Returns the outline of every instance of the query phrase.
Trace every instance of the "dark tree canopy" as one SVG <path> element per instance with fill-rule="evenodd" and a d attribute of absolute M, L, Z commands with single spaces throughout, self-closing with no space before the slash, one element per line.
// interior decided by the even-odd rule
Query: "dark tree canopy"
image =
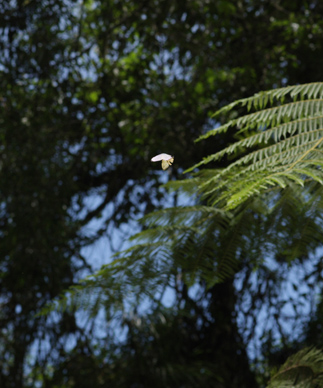
<path fill-rule="evenodd" d="M 285 85 L 323 80 L 323 3 L 319 1 L 276 0 L 226 1 L 179 0 L 129 1 L 16 0 L 0 3 L 0 195 L 1 201 L 0 238 L 0 351 L 0 383 L 1 387 L 58 387 L 106 386 L 135 387 L 161 386 L 166 387 L 194 386 L 245 387 L 260 386 L 250 368 L 245 339 L 239 331 L 235 309 L 237 296 L 233 279 L 208 289 L 203 285 L 198 304 L 189 296 L 186 285 L 174 286 L 177 303 L 171 308 L 158 306 L 147 315 L 143 327 L 130 319 L 124 321 L 128 335 L 122 344 L 114 343 L 109 335 L 100 338 L 90 317 L 86 328 L 74 311 L 35 317 L 42 308 L 91 269 L 91 264 L 81 251 L 105 235 L 113 242 L 114 230 L 164 205 L 163 191 L 159 187 L 162 180 L 159 170 L 150 164 L 150 158 L 161 151 L 175 155 L 176 165 L 168 179 L 177 179 L 182 171 L 232 141 L 230 132 L 216 142 L 207 141 L 195 144 L 193 140 L 216 125 L 211 113 L 226 104 L 259 91 Z M 320 308 L 308 327 L 308 344 L 319 341 L 320 314 Z M 90 228 L 98 219 L 101 225 L 93 234 Z M 89 198 L 96 197 L 95 206 L 88 206 Z M 273 354 L 270 342 L 267 353 Z"/>

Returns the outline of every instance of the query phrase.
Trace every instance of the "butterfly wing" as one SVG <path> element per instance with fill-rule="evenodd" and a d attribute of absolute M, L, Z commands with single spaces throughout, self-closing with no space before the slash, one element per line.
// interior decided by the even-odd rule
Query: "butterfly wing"
<path fill-rule="evenodd" d="M 172 165 L 174 161 L 174 157 L 172 157 L 168 160 L 167 161 L 169 165 Z"/>
<path fill-rule="evenodd" d="M 168 154 L 164 153 L 162 153 L 160 154 L 155 156 L 150 160 L 153 162 L 161 161 L 164 160 L 168 160 L 172 158 L 172 156 Z"/>
<path fill-rule="evenodd" d="M 163 170 L 166 170 L 169 166 L 169 164 L 167 160 L 162 160 L 162 161 L 161 165 Z"/>
<path fill-rule="evenodd" d="M 165 170 L 170 166 L 173 164 L 174 160 L 174 159 L 172 156 L 170 159 L 166 160 L 162 160 L 162 169 Z"/>

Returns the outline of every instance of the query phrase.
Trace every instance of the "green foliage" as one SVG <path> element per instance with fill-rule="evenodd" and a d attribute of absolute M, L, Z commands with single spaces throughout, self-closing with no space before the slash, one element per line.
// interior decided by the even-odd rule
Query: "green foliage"
<path fill-rule="evenodd" d="M 313 348 L 305 348 L 289 358 L 281 367 L 278 372 L 273 375 L 267 387 L 268 388 L 285 388 L 289 387 L 306 388 L 318 388 L 323 386 L 323 351 Z"/>
<path fill-rule="evenodd" d="M 264 171 L 286 167 L 283 161 L 279 166 L 280 157 L 270 159 L 276 162 L 276 166 L 266 160 L 275 153 L 290 158 L 299 157 L 289 162 L 290 175 L 299 173 L 299 168 L 291 168 L 305 158 L 304 154 L 308 151 L 307 143 L 316 143 L 320 140 L 322 116 L 314 110 L 306 110 L 310 105 L 307 100 L 298 102 L 296 97 L 317 94 L 322 90 L 322 85 L 313 84 L 305 87 L 290 87 L 278 92 L 270 91 L 263 94 L 268 96 L 263 103 L 259 96 L 243 100 L 242 106 L 257 107 L 273 102 L 276 97 L 281 105 L 267 112 L 261 111 L 231 121 L 229 125 L 238 125 L 240 137 L 253 132 L 249 137 L 242 139 L 202 162 L 199 166 L 232 153 L 244 155 L 227 167 L 200 171 L 192 179 L 170 182 L 167 186 L 189 196 L 195 192 L 202 194 L 210 202 L 210 184 L 218 184 L 211 196 L 222 195 L 225 187 L 227 197 L 234 195 L 243 197 L 234 207 L 215 208 L 213 196 L 210 206 L 199 205 L 183 207 L 178 206 L 150 213 L 142 219 L 143 231 L 133 237 L 134 245 L 125 251 L 117 254 L 116 259 L 93 276 L 85 280 L 79 289 L 71 291 L 72 300 L 80 306 L 86 299 L 87 307 L 96 314 L 101 303 L 108 304 L 108 319 L 120 319 L 122 314 L 148 301 L 150 307 L 159 306 L 166 289 L 175 287 L 178 282 L 189 289 L 199 283 L 206 294 L 221 282 L 248 268 L 263 275 L 266 282 L 273 281 L 277 290 L 268 298 L 271 305 L 277 297 L 278 289 L 283 283 L 282 276 L 269 271 L 264 263 L 268 257 L 280 263 L 287 263 L 291 266 L 308 258 L 321 245 L 322 227 L 322 186 L 317 177 L 321 172 L 317 168 L 311 175 L 305 165 L 302 171 L 305 188 L 297 184 L 299 180 L 290 178 L 280 190 L 260 190 L 250 195 L 250 189 L 243 187 L 243 182 L 260 179 Z M 97 304 L 89 303 L 88 293 L 92 290 L 99 293 L 101 302 Z M 295 101 L 285 109 L 281 98 L 293 97 Z M 243 181 L 238 181 L 240 166 L 248 163 L 251 167 L 243 169 Z M 270 384 L 273 388 L 281 377 L 275 377 Z M 279 119 L 287 113 L 291 120 Z M 249 147 L 258 148 L 251 151 L 252 157 L 247 152 Z M 271 143 L 270 151 L 266 150 L 266 142 Z M 226 130 L 229 126 L 220 126 L 219 131 Z M 263 298 L 256 293 L 253 297 L 257 300 Z M 288 376 L 283 379 L 294 379 L 294 375 Z M 284 110 L 284 115 L 279 115 L 280 109 Z M 223 183 L 216 181 L 220 175 Z M 274 127 L 266 128 L 274 122 Z M 236 178 L 230 179 L 235 172 Z"/>
<path fill-rule="evenodd" d="M 169 176 L 176 179 L 185 168 L 222 149 L 233 140 L 229 130 L 215 145 L 210 140 L 194 144 L 194 140 L 215 124 L 209 114 L 215 105 L 220 108 L 243 96 L 282 85 L 317 81 L 323 78 L 322 52 L 323 10 L 319 1 L 303 2 L 301 6 L 290 0 L 278 3 L 253 1 L 138 1 L 48 0 L 42 1 L 0 1 L 0 86 L 0 192 L 1 204 L 0 241 L 1 292 L 0 337 L 0 386 L 5 388 L 33 386 L 96 386 L 122 384 L 125 370 L 134 377 L 137 356 L 147 348 L 146 359 L 142 359 L 142 371 L 156 352 L 147 329 L 147 341 L 132 341 L 136 333 L 129 333 L 127 346 L 121 348 L 117 342 L 109 347 L 99 339 L 97 348 L 93 344 L 98 337 L 91 317 L 86 330 L 76 318 L 74 299 L 94 312 L 105 310 L 104 323 L 115 317 L 121 324 L 130 309 L 145 301 L 154 313 L 161 304 L 161 295 L 169 286 L 176 295 L 174 306 L 181 322 L 182 304 L 192 307 L 191 319 L 178 326 L 183 335 L 177 349 L 185 366 L 185 354 L 180 352 L 192 333 L 204 362 L 216 346 L 218 354 L 214 361 L 234 359 L 241 366 L 241 375 L 233 384 L 240 387 L 245 374 L 250 372 L 235 320 L 234 287 L 230 282 L 235 272 L 249 274 L 258 267 L 264 275 L 260 280 L 264 285 L 270 275 L 278 285 L 281 273 L 276 276 L 262 264 L 270 251 L 284 263 L 300 257 L 302 261 L 314 251 L 320 240 L 319 207 L 302 192 L 311 207 L 308 215 L 300 205 L 293 213 L 259 200 L 229 212 L 219 211 L 208 204 L 148 216 L 143 223 L 145 230 L 131 250 L 117 255 L 116 260 L 78 286 L 73 286 L 80 277 L 92 270 L 82 250 L 104 237 L 116 244 L 113 228 L 128 225 L 130 221 L 164 206 L 164 198 L 159 188 L 161 174 L 149 164 L 151 156 L 160 152 L 175 154 L 176 165 Z M 203 170 L 198 177 L 180 183 L 188 194 L 195 193 L 201 183 L 215 176 L 227 161 L 220 160 L 215 169 Z M 35 316 L 49 301 L 53 301 L 67 286 L 72 286 L 71 299 L 67 294 L 63 306 L 71 308 L 45 316 Z M 216 374 L 230 385 L 230 362 L 223 362 Z M 196 366 L 190 363 L 196 386 L 199 378 L 205 383 L 200 360 L 196 356 Z M 188 284 L 199 288 L 201 298 L 196 302 L 185 293 Z M 158 363 L 151 362 L 151 375 L 161 376 L 169 371 L 168 365 L 157 371 Z M 130 369 L 123 361 L 122 351 L 131 356 Z M 176 330 L 171 327 L 164 339 L 175 338 Z M 231 279 L 221 294 L 220 279 Z M 181 382 L 185 386 L 185 367 L 180 366 Z M 303 230 L 296 229 L 295 216 L 302 224 Z M 291 206 L 296 204 L 292 194 L 287 198 Z M 269 247 L 264 236 L 270 230 Z M 124 385 L 137 384 L 129 378 Z M 234 119 L 237 111 L 226 112 Z M 109 256 L 110 249 L 104 249 L 104 255 Z M 70 352 L 66 347 L 76 344 Z"/>
<path fill-rule="evenodd" d="M 199 189 L 203 196 L 210 204 L 219 206 L 229 210 L 238 206 L 252 196 L 275 191 L 276 187 L 284 188 L 292 183 L 296 183 L 302 186 L 309 180 L 323 183 L 322 165 L 323 101 L 323 83 L 314 83 L 306 85 L 291 86 L 276 90 L 258 93 L 253 97 L 240 100 L 220 110 L 216 115 L 227 113 L 231 110 L 246 106 L 249 112 L 252 108 L 257 111 L 247 114 L 243 114 L 238 117 L 200 137 L 198 141 L 226 132 L 233 127 L 238 133 L 238 141 L 218 152 L 207 157 L 188 171 L 206 164 L 226 158 L 227 162 L 227 167 L 200 182 Z M 287 98 L 293 102 L 284 103 Z"/>
<path fill-rule="evenodd" d="M 314 253 L 319 245 L 322 232 L 321 218 L 322 200 L 322 187 L 318 178 L 321 174 L 319 166 L 319 156 L 308 158 L 309 150 L 319 153 L 323 120 L 319 111 L 303 108 L 311 106 L 311 100 L 297 101 L 297 98 L 316 97 L 323 93 L 323 84 L 312 84 L 259 93 L 253 97 L 231 104 L 230 108 L 244 106 L 259 108 L 274 103 L 275 99 L 282 104 L 274 108 L 266 109 L 237 118 L 211 132 L 211 134 L 226 131 L 231 126 L 238 126 L 240 135 L 244 138 L 203 160 L 198 167 L 232 153 L 244 155 L 222 169 L 202 169 L 194 178 L 181 181 L 171 181 L 166 186 L 188 196 L 196 191 L 213 206 L 198 205 L 185 207 L 178 206 L 150 213 L 141 220 L 144 229 L 131 239 L 136 242 L 127 250 L 116 254 L 116 259 L 84 282 L 79 290 L 99 289 L 107 286 L 113 290 L 113 295 L 106 291 L 103 299 L 109 300 L 111 311 L 125 310 L 127 305 L 137 305 L 145 299 L 156 300 L 167 287 L 173 287 L 178 277 L 189 287 L 204 281 L 207 289 L 240 271 L 246 264 L 257 269 L 267 257 L 284 259 L 289 263 Z M 285 105 L 281 102 L 289 96 L 296 101 Z M 213 205 L 227 203 L 222 209 Z M 306 188 L 300 188 L 297 183 L 306 184 Z M 281 190 L 276 190 L 274 185 L 280 186 Z M 75 299 L 77 292 L 71 291 Z M 275 126 L 267 128 L 271 124 Z"/>

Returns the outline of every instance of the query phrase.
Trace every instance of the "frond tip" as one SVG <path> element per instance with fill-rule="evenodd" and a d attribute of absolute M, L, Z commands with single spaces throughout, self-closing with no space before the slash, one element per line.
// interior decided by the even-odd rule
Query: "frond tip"
<path fill-rule="evenodd" d="M 288 359 L 279 370 L 271 379 L 267 388 L 286 388 L 290 387 L 307 388 L 323 387 L 323 351 L 313 348 L 305 348 L 289 358 Z"/>

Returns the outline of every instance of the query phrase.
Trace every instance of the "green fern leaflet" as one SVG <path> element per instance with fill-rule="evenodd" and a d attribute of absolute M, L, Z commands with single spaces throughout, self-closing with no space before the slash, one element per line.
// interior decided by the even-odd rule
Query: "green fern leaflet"
<path fill-rule="evenodd" d="M 289 185 L 297 184 L 303 186 L 309 181 L 323 183 L 323 83 L 312 83 L 312 84 L 293 86 L 258 93 L 252 97 L 237 101 L 216 112 L 216 117 L 238 110 L 244 112 L 238 117 L 230 120 L 226 123 L 200 137 L 198 141 L 218 135 L 232 129 L 236 131 L 238 140 L 224 149 L 205 158 L 199 163 L 187 171 L 191 171 L 204 165 L 224 159 L 228 161 L 227 167 L 200 182 L 199 191 L 209 200 L 210 204 L 230 210 L 241 204 L 248 198 L 276 188 L 284 188 Z"/>

